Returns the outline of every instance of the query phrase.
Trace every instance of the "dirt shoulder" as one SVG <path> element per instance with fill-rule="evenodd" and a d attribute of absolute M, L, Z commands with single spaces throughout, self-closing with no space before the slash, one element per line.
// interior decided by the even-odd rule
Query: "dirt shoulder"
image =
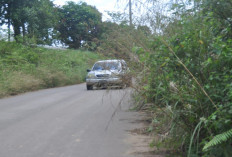
<path fill-rule="evenodd" d="M 141 112 L 139 117 L 134 117 L 134 119 L 132 119 L 131 118 L 130 123 L 135 123 L 139 124 L 139 127 L 132 130 L 128 130 L 128 133 L 129 135 L 127 139 L 124 141 L 132 147 L 126 152 L 126 155 L 132 155 L 136 157 L 165 157 L 170 155 L 170 151 L 169 150 L 155 147 L 150 147 L 150 144 L 155 140 L 159 138 L 155 136 L 148 133 L 149 122 L 147 120 L 147 116 L 145 112 Z"/>

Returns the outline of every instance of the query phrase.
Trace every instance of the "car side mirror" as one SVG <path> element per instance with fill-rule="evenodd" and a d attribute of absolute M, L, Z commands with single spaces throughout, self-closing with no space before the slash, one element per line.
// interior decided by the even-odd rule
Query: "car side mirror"
<path fill-rule="evenodd" d="M 90 72 L 92 70 L 88 69 L 87 68 L 87 72 Z"/>

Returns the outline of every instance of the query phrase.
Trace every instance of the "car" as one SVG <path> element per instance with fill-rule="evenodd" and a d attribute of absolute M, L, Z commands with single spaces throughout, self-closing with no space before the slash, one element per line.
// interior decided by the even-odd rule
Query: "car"
<path fill-rule="evenodd" d="M 97 87 L 106 88 L 110 86 L 113 87 L 118 87 L 123 88 L 130 85 L 131 83 L 131 78 L 129 74 L 129 69 L 127 66 L 126 62 L 123 60 L 118 60 L 114 59 L 116 60 L 105 60 L 97 61 L 93 66 L 91 70 L 87 69 L 86 84 L 87 90 L 91 90 L 94 88 L 92 87 Z"/>

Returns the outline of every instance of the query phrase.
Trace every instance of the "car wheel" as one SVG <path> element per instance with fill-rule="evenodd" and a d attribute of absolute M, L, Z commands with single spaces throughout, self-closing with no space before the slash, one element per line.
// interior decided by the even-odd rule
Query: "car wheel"
<path fill-rule="evenodd" d="M 88 91 L 89 90 L 93 90 L 93 85 L 86 85 Z"/>

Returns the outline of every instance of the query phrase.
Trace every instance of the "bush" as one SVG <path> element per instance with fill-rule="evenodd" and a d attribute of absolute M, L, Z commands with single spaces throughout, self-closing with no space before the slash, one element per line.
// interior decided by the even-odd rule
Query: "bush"
<path fill-rule="evenodd" d="M 162 133 L 167 134 L 172 137 L 165 140 L 171 142 L 173 146 L 180 149 L 184 154 L 184 156 L 232 156 L 231 143 L 232 139 L 228 131 L 231 131 L 232 121 L 232 96 L 231 92 L 232 72 L 232 40 L 227 37 L 231 34 L 230 25 L 227 25 L 226 31 L 219 31 L 222 27 L 225 21 L 218 23 L 216 18 L 209 11 L 207 14 L 200 8 L 190 14 L 188 9 L 180 18 L 173 19 L 166 28 L 164 35 L 154 37 L 150 44 L 153 51 L 148 51 L 137 47 L 135 51 L 141 62 L 144 67 L 144 77 L 139 78 L 142 87 L 138 87 L 139 96 L 143 98 L 144 105 L 149 104 L 153 104 L 148 106 L 151 112 L 162 111 L 165 116 L 169 119 L 169 122 L 159 123 L 159 127 L 153 128 L 161 128 L 166 125 Z M 208 142 L 214 138 L 218 136 L 217 141 L 222 141 L 209 146 Z M 152 127 L 157 122 L 162 122 L 162 118 L 154 116 Z M 209 147 L 203 151 L 205 144 Z"/>

